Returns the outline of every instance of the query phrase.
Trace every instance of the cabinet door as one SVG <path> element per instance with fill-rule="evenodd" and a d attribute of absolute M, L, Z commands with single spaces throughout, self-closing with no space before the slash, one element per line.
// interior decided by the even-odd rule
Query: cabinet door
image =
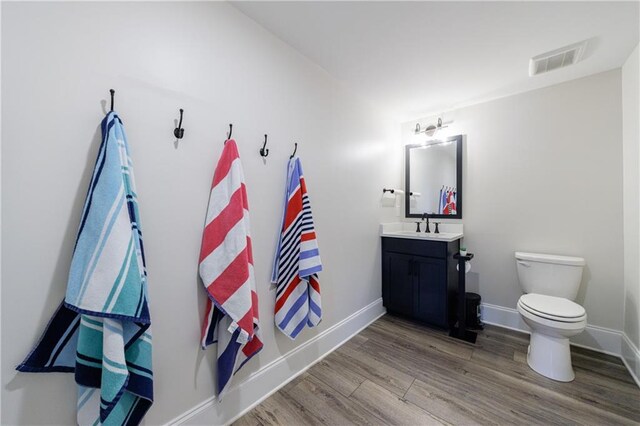
<path fill-rule="evenodd" d="M 411 316 L 413 315 L 414 293 L 414 280 L 415 262 L 412 256 L 386 252 L 383 258 L 385 263 L 384 267 L 385 271 L 383 278 L 385 305 L 390 312 Z"/>
<path fill-rule="evenodd" d="M 447 327 L 447 305 L 446 260 L 429 258 L 414 257 L 416 273 L 416 297 L 417 301 L 415 317 L 420 320 L 441 327 Z"/>

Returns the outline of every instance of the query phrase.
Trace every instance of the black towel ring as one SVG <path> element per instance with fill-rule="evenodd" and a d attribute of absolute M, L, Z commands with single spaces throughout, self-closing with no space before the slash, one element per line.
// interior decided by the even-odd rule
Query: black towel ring
<path fill-rule="evenodd" d="M 265 134 L 264 137 L 264 142 L 263 146 L 260 150 L 260 155 L 264 158 L 266 158 L 267 157 L 269 153 L 269 149 L 266 149 L 267 141 L 267 134 Z"/>
<path fill-rule="evenodd" d="M 110 111 L 113 112 L 114 108 L 114 97 L 115 91 L 114 89 L 110 89 L 110 99 L 111 97 Z"/>
<path fill-rule="evenodd" d="M 178 126 L 174 131 L 174 136 L 178 139 L 182 139 L 184 134 L 184 130 L 182 127 L 183 114 L 184 110 L 182 108 L 178 111 L 180 111 L 180 117 L 179 121 Z"/>
<path fill-rule="evenodd" d="M 295 155 L 297 151 L 297 145 L 299 144 L 295 143 L 294 151 L 293 152 L 291 156 L 290 155 L 290 159 L 294 159 L 293 158 Z"/>

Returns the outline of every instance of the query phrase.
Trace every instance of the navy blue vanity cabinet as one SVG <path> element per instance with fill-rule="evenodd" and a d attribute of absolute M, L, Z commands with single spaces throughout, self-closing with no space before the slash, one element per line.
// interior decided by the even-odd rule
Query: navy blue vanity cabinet
<path fill-rule="evenodd" d="M 414 282 L 415 265 L 413 256 L 391 252 L 383 254 L 383 303 L 388 311 L 410 316 L 413 314 L 415 301 L 414 294 L 415 287 Z M 393 282 L 393 291 L 389 291 L 385 292 L 385 282 Z"/>
<path fill-rule="evenodd" d="M 383 304 L 389 313 L 396 314 L 410 318 L 441 328 L 448 328 L 453 324 L 455 312 L 455 295 L 458 279 L 456 268 L 457 263 L 452 256 L 459 251 L 459 240 L 449 242 L 382 237 L 382 286 Z"/>

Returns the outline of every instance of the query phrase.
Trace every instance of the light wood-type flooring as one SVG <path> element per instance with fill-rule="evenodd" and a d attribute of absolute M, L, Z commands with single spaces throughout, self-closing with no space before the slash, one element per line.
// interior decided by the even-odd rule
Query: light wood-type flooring
<path fill-rule="evenodd" d="M 480 332 L 475 346 L 450 338 L 444 333 L 386 314 L 235 422 L 234 426 L 279 425 L 417 425 L 448 424 L 549 425 L 554 424 L 607 425 L 640 423 L 640 390 L 619 358 L 572 346 L 572 356 L 576 379 L 570 383 L 559 383 L 532 372 L 525 361 L 529 335 L 491 326 Z"/>

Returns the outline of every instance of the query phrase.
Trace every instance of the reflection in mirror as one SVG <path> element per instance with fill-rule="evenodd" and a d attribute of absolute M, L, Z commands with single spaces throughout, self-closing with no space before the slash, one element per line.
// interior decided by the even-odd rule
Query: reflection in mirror
<path fill-rule="evenodd" d="M 419 217 L 426 213 L 433 217 L 440 218 L 461 218 L 462 188 L 461 176 L 462 172 L 462 136 L 455 136 L 444 140 L 436 140 L 428 141 L 422 144 L 407 145 L 405 162 L 406 168 L 406 217 Z"/>

